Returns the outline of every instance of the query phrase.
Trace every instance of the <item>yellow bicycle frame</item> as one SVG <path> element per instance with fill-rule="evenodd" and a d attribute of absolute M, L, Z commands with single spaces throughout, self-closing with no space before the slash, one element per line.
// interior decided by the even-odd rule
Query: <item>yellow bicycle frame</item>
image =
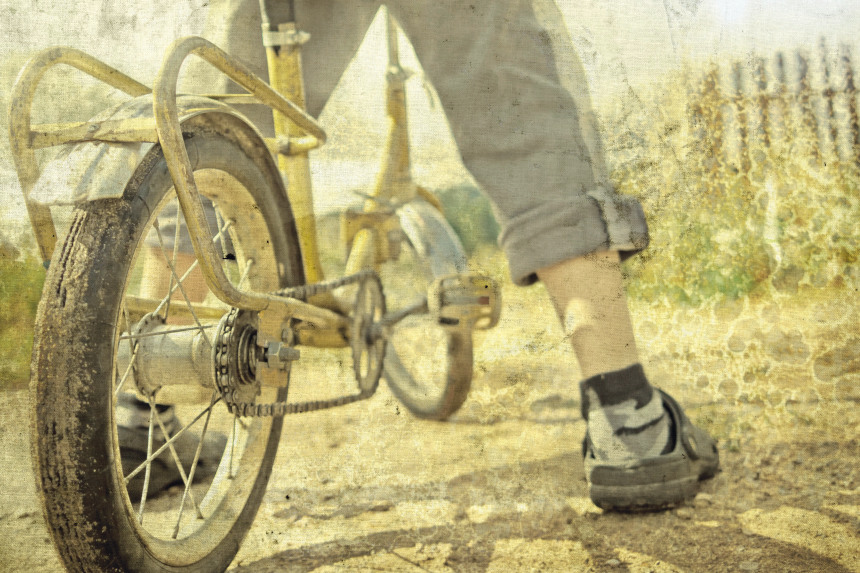
<path fill-rule="evenodd" d="M 127 142 L 158 142 L 162 146 L 200 266 L 209 288 L 226 305 L 257 311 L 274 311 L 273 324 L 295 317 L 313 327 L 300 342 L 324 346 L 346 345 L 344 335 L 348 321 L 330 295 L 306 302 L 270 294 L 241 291 L 234 287 L 225 275 L 212 242 L 204 238 L 208 227 L 183 141 L 176 101 L 179 69 L 191 53 L 209 63 L 248 91 L 247 95 L 210 96 L 225 103 L 258 102 L 273 108 L 277 138 L 266 143 L 278 157 L 278 164 L 290 184 L 287 192 L 296 219 L 307 282 L 323 281 L 313 207 L 308 152 L 325 142 L 326 134 L 317 121 L 304 111 L 304 90 L 301 62 L 301 46 L 309 37 L 296 29 L 295 23 L 289 23 L 268 34 L 267 55 L 271 85 L 265 83 L 243 65 L 203 38 L 190 37 L 174 41 L 162 63 L 153 90 L 83 52 L 69 48 L 50 48 L 39 53 L 26 65 L 13 89 L 10 122 L 12 152 L 39 251 L 47 265 L 56 244 L 56 230 L 49 208 L 32 200 L 30 194 L 40 175 L 34 150 L 63 144 L 88 141 Z M 361 212 L 347 212 L 342 224 L 349 251 L 346 273 L 377 266 L 397 253 L 397 220 L 390 206 L 406 203 L 418 194 L 440 208 L 438 201 L 431 194 L 416 186 L 411 178 L 406 114 L 405 81 L 407 75 L 399 63 L 396 24 L 387 18 L 389 59 L 387 99 L 389 126 L 387 150 L 375 186 Z M 31 126 L 31 107 L 37 86 L 48 69 L 59 64 L 70 65 L 130 95 L 139 96 L 152 92 L 154 115 L 150 118 Z"/>

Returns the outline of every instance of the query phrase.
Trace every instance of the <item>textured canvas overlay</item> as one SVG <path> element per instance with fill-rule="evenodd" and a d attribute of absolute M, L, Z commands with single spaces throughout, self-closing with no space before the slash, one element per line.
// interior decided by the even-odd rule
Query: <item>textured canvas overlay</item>
<path fill-rule="evenodd" d="M 430 78 L 441 67 L 433 36 L 447 37 L 441 25 L 418 31 L 421 19 L 405 9 L 397 43 L 405 79 L 412 178 L 443 214 L 462 244 L 466 268 L 498 282 L 502 308 L 498 326 L 473 333 L 472 382 L 463 405 L 444 422 L 419 419 L 384 380 L 372 398 L 328 409 L 287 415 L 260 507 L 228 568 L 229 572 L 483 571 L 860 571 L 860 157 L 860 8 L 854 0 L 614 0 L 540 0 L 532 6 L 564 96 L 515 103 L 504 112 L 489 108 L 501 89 L 522 79 L 502 65 L 469 89 L 474 118 L 460 114 L 452 77 L 468 74 L 478 52 L 491 59 L 523 48 L 514 44 L 457 54 L 443 78 Z M 45 450 L 89 457 L 101 445 L 81 442 L 45 449 L 46 426 L 86 427 L 90 418 L 43 423 L 48 409 L 76 396 L 88 374 L 67 349 L 95 344 L 118 326 L 115 380 L 133 380 L 135 347 L 122 341 L 157 330 L 132 308 L 157 276 L 146 257 L 164 255 L 182 274 L 192 259 L 176 207 L 155 201 L 146 209 L 165 209 L 130 264 L 117 324 L 83 312 L 68 338 L 37 337 L 34 357 L 34 325 L 42 299 L 44 321 L 67 306 L 66 291 L 50 279 L 80 254 L 74 282 L 109 280 L 113 268 L 101 257 L 133 222 L 118 215 L 117 198 L 153 145 L 103 158 L 89 142 L 75 150 L 47 146 L 49 125 L 84 122 L 131 97 L 65 65 L 49 69 L 32 96 L 32 134 L 38 194 L 51 199 L 58 249 L 46 272 L 24 200 L 15 161 L 16 78 L 35 53 L 62 44 L 85 52 L 151 87 L 167 49 L 178 38 L 212 32 L 212 6 L 205 0 L 133 2 L 126 0 L 0 0 L 0 463 L 0 571 L 64 571 L 54 540 L 67 532 L 49 526 L 43 514 L 42 475 L 53 480 Z M 563 325 L 535 271 L 566 257 L 609 248 L 625 252 L 622 271 L 638 357 L 650 382 L 672 395 L 719 444 L 721 471 L 685 503 L 662 512 L 625 513 L 600 510 L 590 500 L 582 458 L 585 430 L 578 384 L 589 367 L 576 361 L 570 316 Z M 352 47 L 304 74 L 331 84 L 307 93 L 329 141 L 309 153 L 314 217 L 324 278 L 340 277 L 346 268 L 343 211 L 363 208 L 377 181 L 389 131 L 385 93 L 387 64 L 385 12 L 360 14 L 363 2 L 331 1 L 331 22 L 365 22 Z M 261 263 L 281 235 L 257 224 L 267 211 L 245 201 L 231 212 L 227 196 L 213 192 L 208 213 L 217 253 L 231 282 L 277 288 L 277 263 Z M 302 356 L 291 364 L 290 402 L 329 400 L 358 393 L 353 349 L 297 346 Z M 193 269 L 182 293 L 162 263 L 164 304 L 220 311 L 166 322 L 175 328 L 221 336 L 226 312 Z M 110 159 L 122 182 L 102 230 L 63 250 L 98 209 L 68 182 L 106 176 Z M 179 481 L 146 502 L 153 515 L 171 504 L 187 504 L 185 527 L 207 511 L 207 489 L 227 480 L 223 471 L 185 493 Z M 567 131 L 569 121 L 579 146 L 522 156 L 536 129 Z M 408 251 L 381 276 L 389 306 L 398 304 L 399 289 L 415 288 Z M 225 22 L 225 47 L 263 74 L 259 36 L 231 36 Z M 224 441 L 254 433 L 220 403 L 213 405 L 212 429 Z M 241 91 L 191 65 L 180 90 Z M 445 330 L 435 350 L 404 366 L 428 373 L 446 370 Z M 30 369 L 51 372 L 58 390 L 39 405 Z M 223 164 L 245 173 L 264 152 L 259 144 L 249 160 L 230 147 Z M 165 398 L 154 410 L 189 421 L 200 411 Z M 99 501 L 104 492 L 75 485 L 68 507 Z M 552 189 L 569 184 L 584 191 L 575 210 Z M 577 119 L 546 121 L 569 94 Z M 238 107 L 268 137 L 269 112 Z M 190 359 L 163 366 L 163 376 L 196 373 Z M 385 253 L 393 253 L 409 229 L 385 235 Z M 286 347 L 278 357 L 253 356 L 254 366 L 295 358 Z M 535 229 L 565 227 L 549 241 Z M 593 208 L 601 230 L 591 229 L 585 210 Z M 524 215 L 525 206 L 543 200 L 547 208 Z M 207 369 L 222 355 L 200 351 Z M 481 188 L 490 182 L 508 185 L 504 193 Z M 94 474 L 121 466 L 110 457 Z M 68 535 L 98 540 L 98 530 Z M 358 287 L 337 290 L 352 302 Z M 189 141 L 211 128 L 185 131 Z M 145 409 L 139 423 L 154 425 Z"/>

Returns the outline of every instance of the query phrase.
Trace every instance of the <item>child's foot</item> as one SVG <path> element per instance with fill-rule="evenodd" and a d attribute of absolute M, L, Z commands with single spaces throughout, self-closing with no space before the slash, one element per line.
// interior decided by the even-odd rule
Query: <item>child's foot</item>
<path fill-rule="evenodd" d="M 715 442 L 707 433 L 691 424 L 676 401 L 667 394 L 652 387 L 648 382 L 640 365 L 590 378 L 581 383 L 583 414 L 589 425 L 583 447 L 586 477 L 592 502 L 604 509 L 626 511 L 663 509 L 693 497 L 698 489 L 698 481 L 714 477 L 719 467 L 719 458 Z"/>

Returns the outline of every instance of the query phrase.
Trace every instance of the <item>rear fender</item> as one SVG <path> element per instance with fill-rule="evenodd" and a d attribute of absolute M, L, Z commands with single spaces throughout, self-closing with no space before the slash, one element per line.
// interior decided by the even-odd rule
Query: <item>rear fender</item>
<path fill-rule="evenodd" d="M 62 146 L 56 157 L 46 164 L 28 198 L 35 203 L 48 206 L 73 205 L 97 200 L 121 198 L 128 183 L 142 160 L 157 143 L 156 141 L 129 142 L 89 141 Z M 265 142 L 261 134 L 250 124 L 249 120 L 230 106 L 205 97 L 185 95 L 177 97 L 177 105 L 181 124 L 203 114 L 226 114 L 240 119 L 247 128 L 247 134 L 265 148 Z M 127 119 L 150 120 L 155 124 L 151 93 L 133 99 L 101 113 L 90 121 L 123 120 Z M 276 169 L 273 161 L 272 168 Z"/>
<path fill-rule="evenodd" d="M 424 201 L 418 200 L 408 202 L 397 210 L 401 229 L 411 244 L 420 260 L 424 261 L 427 266 L 426 271 L 431 281 L 440 277 L 468 272 L 467 259 L 459 238 L 441 213 L 434 207 Z"/>

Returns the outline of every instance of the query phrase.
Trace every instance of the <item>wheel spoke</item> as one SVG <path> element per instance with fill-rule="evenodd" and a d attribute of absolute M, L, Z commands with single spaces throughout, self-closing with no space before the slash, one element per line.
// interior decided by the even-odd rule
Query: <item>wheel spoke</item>
<path fill-rule="evenodd" d="M 134 470 L 124 477 L 125 485 L 144 469 L 148 463 L 165 451 L 170 445 L 196 423 L 202 417 L 212 410 L 213 406 L 221 399 L 218 395 L 204 410 L 197 414 L 191 422 L 179 430 L 163 445 L 150 455 L 148 454 L 147 459 L 134 469 Z"/>
<path fill-rule="evenodd" d="M 185 504 L 186 500 L 190 493 L 190 489 L 202 450 L 208 429 L 208 425 L 211 418 L 212 407 L 217 400 L 218 393 L 214 391 L 210 403 L 200 438 L 190 470 L 187 483 L 186 483 L 179 509 L 179 513 L 172 536 L 175 540 L 178 535 Z M 198 516 L 202 519 L 202 515 Z"/>
<path fill-rule="evenodd" d="M 146 467 L 144 478 L 144 482 L 141 497 L 138 517 L 139 523 L 143 524 L 144 509 L 150 481 L 151 469 L 151 461 L 154 457 L 151 455 L 153 442 L 153 431 L 154 409 L 150 409 L 150 413 L 148 429 L 147 448 L 147 460 L 143 463 Z"/>
<path fill-rule="evenodd" d="M 222 256 L 226 257 L 227 253 L 227 249 L 226 238 L 224 234 L 219 231 L 216 235 L 216 237 L 220 238 Z M 223 227 L 223 218 L 220 213 L 219 209 L 214 209 L 215 213 L 217 227 L 220 229 Z"/>
<path fill-rule="evenodd" d="M 199 263 L 196 259 L 189 267 L 179 280 L 178 283 L 173 285 L 169 290 L 166 296 L 161 301 L 153 312 L 157 315 L 164 306 L 168 304 L 172 296 L 179 286 L 194 270 L 198 265 Z"/>
<path fill-rule="evenodd" d="M 147 337 L 158 336 L 188 331 L 194 331 L 210 329 L 218 326 L 215 324 L 205 324 L 207 325 L 184 327 L 139 334 L 131 334 L 123 335 L 119 338 L 122 340 L 136 340 Z"/>
<path fill-rule="evenodd" d="M 166 296 L 161 301 L 153 312 L 154 314 L 158 314 L 161 310 L 170 300 L 174 293 L 199 264 L 199 260 L 195 260 L 178 280 L 177 284 L 174 284 L 169 290 Z M 230 229 L 233 223 L 230 220 L 226 221 L 224 226 L 213 238 L 213 242 L 217 241 L 223 233 Z"/>
<path fill-rule="evenodd" d="M 182 479 L 186 486 L 190 483 L 189 478 L 185 473 L 183 465 L 180 460 L 173 444 L 169 442 L 169 449 Z M 155 411 L 155 418 L 166 441 L 170 439 L 170 435 L 163 423 L 158 412 L 153 399 L 151 397 L 149 401 L 152 412 Z M 192 493 L 191 498 L 192 504 L 197 514 L 198 518 L 203 519 L 202 513 Z"/>
<path fill-rule="evenodd" d="M 157 218 L 153 222 L 153 226 L 156 230 L 159 243 L 162 253 L 168 263 L 172 276 L 175 277 L 178 283 L 178 287 L 182 295 L 195 322 L 200 329 L 207 343 L 211 346 L 211 342 L 194 310 L 190 298 L 187 294 L 183 285 L 178 276 L 174 265 L 167 256 L 166 251 Z"/>
<path fill-rule="evenodd" d="M 177 204 L 174 223 L 174 238 L 172 263 L 175 268 L 178 255 L 180 232 L 180 218 L 181 210 Z M 167 321 L 169 315 L 170 305 L 170 299 L 169 297 L 166 306 L 165 304 L 164 320 Z M 174 275 L 172 272 L 169 278 L 168 292 L 172 292 L 173 281 L 174 279 Z"/>
<path fill-rule="evenodd" d="M 234 470 L 234 461 L 236 445 L 237 433 L 237 427 L 238 415 L 234 414 L 232 424 L 232 428 L 230 442 L 230 447 L 229 470 L 228 475 L 229 479 L 233 479 L 235 477 Z"/>
<path fill-rule="evenodd" d="M 123 386 L 130 375 L 132 371 L 135 360 L 137 356 L 138 346 L 133 344 L 132 349 L 133 349 L 129 363 L 115 390 L 115 396 L 118 396 Z M 118 370 L 116 372 L 118 375 Z"/>
<path fill-rule="evenodd" d="M 131 332 L 131 327 L 129 315 L 127 305 L 123 300 L 122 308 L 124 319 L 126 325 L 125 332 Z M 129 349 L 130 353 L 134 353 L 134 344 L 130 340 L 129 345 Z"/>
<path fill-rule="evenodd" d="M 137 353 L 137 348 L 133 341 L 129 339 L 129 350 L 131 358 L 130 359 L 129 364 L 124 374 L 120 377 L 117 365 L 115 364 L 115 372 L 116 378 L 120 380 L 115 390 L 115 396 L 118 396 L 121 389 L 131 372 Z M 125 323 L 125 332 L 130 332 L 131 328 L 127 305 L 123 301 L 122 308 L 122 313 Z M 120 340 L 125 339 L 121 335 Z"/>
<path fill-rule="evenodd" d="M 250 270 L 254 263 L 254 259 L 249 258 L 246 263 L 245 268 L 241 277 L 237 285 L 237 289 L 241 289 L 243 286 L 249 275 Z"/>

